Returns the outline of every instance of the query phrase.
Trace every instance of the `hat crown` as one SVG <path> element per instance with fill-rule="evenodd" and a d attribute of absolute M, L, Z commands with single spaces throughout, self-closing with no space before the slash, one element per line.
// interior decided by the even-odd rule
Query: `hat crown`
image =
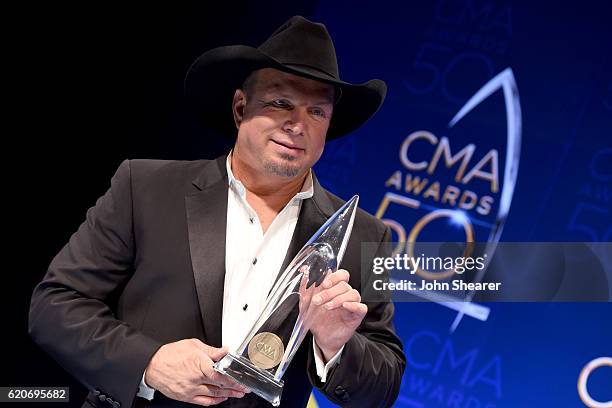
<path fill-rule="evenodd" d="M 291 65 L 312 68 L 336 79 L 340 78 L 335 50 L 331 37 L 324 24 L 312 22 L 301 16 L 294 16 L 277 29 L 258 49 L 265 54 L 285 65 Z"/>

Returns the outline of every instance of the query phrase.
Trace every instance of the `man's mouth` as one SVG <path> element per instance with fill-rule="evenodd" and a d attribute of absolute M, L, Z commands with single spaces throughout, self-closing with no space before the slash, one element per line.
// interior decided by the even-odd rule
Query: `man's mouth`
<path fill-rule="evenodd" d="M 272 138 L 272 142 L 273 142 L 276 144 L 295 151 L 302 151 L 305 149 L 298 147 L 298 146 L 291 143 L 274 140 Z"/>

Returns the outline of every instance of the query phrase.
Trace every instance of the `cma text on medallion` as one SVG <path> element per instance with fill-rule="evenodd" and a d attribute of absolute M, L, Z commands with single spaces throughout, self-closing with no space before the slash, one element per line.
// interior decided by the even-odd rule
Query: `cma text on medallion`
<path fill-rule="evenodd" d="M 373 288 L 378 291 L 452 291 L 498 291 L 502 282 L 466 282 L 462 280 L 454 280 L 451 282 L 443 282 L 436 280 L 429 281 L 423 280 L 418 284 L 417 282 L 405 280 L 386 282 L 382 280 L 375 280 L 373 283 Z"/>

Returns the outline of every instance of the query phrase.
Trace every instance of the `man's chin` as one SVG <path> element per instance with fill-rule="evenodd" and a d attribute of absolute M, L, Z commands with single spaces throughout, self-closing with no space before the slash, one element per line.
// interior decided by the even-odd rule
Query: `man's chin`
<path fill-rule="evenodd" d="M 264 167 L 268 173 L 268 174 L 280 177 L 292 178 L 298 175 L 302 169 L 302 167 L 294 157 L 282 155 L 281 156 L 273 159 L 269 159 L 264 161 Z"/>

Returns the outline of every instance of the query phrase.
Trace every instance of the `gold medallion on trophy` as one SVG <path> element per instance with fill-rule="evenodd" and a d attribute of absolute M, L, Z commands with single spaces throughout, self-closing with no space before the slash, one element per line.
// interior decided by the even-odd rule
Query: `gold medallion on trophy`
<path fill-rule="evenodd" d="M 253 337 L 248 346 L 248 355 L 251 362 L 258 367 L 262 369 L 269 369 L 277 366 L 280 362 L 284 353 L 284 346 L 279 336 L 269 332 L 262 332 Z"/>

